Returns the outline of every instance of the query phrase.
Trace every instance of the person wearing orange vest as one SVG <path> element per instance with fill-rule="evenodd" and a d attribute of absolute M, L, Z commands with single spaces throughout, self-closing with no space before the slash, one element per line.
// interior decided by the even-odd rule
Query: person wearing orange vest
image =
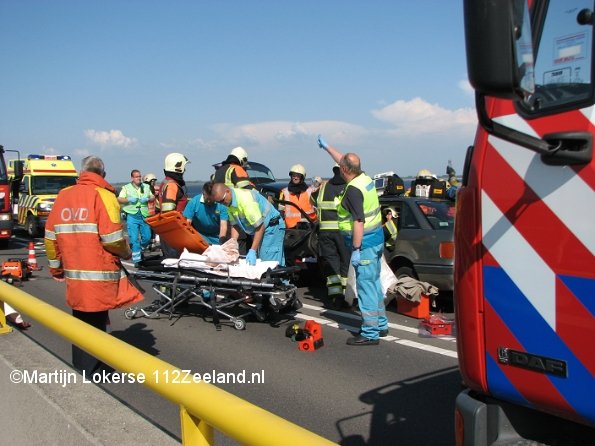
<path fill-rule="evenodd" d="M 308 186 L 305 182 L 306 171 L 303 165 L 297 164 L 291 167 L 289 172 L 290 180 L 288 186 L 281 191 L 279 199 L 280 199 L 279 210 L 284 216 L 285 224 L 287 229 L 295 228 L 301 222 L 312 223 L 317 221 L 317 216 L 314 199 L 311 195 L 318 190 L 318 187 Z M 289 203 L 281 203 L 284 201 Z"/>
<path fill-rule="evenodd" d="M 103 161 L 96 156 L 88 156 L 82 160 L 81 173 L 76 185 L 65 188 L 60 191 L 46 222 L 44 241 L 51 274 L 55 280 L 66 283 L 66 302 L 72 309 L 73 316 L 105 332 L 109 318 L 108 310 L 131 305 L 143 299 L 143 295 L 131 284 L 119 259 L 130 259 L 132 254 L 124 236 L 123 228 L 120 219 L 120 207 L 115 194 L 115 189 L 104 179 L 105 173 Z M 72 345 L 73 366 L 80 371 L 90 374 L 100 371 L 104 364 L 81 349 Z"/>
<path fill-rule="evenodd" d="M 188 201 L 188 197 L 186 193 L 183 175 L 189 160 L 183 155 L 179 153 L 171 153 L 166 156 L 164 164 L 164 170 L 165 178 L 160 188 L 159 195 L 159 204 L 160 212 L 163 213 L 174 211 L 183 212 Z M 161 240 L 161 248 L 164 256 L 170 258 L 178 258 L 180 254 L 176 249 L 170 246 L 163 240 Z"/>

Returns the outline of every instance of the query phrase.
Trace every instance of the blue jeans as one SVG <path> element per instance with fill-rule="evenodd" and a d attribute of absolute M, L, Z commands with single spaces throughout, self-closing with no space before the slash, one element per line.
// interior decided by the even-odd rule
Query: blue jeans
<path fill-rule="evenodd" d="M 361 250 L 361 264 L 355 269 L 356 275 L 356 283 L 358 299 L 358 303 L 361 313 L 363 321 L 362 320 L 361 334 L 367 338 L 374 339 L 379 339 L 379 330 L 387 330 L 387 321 L 380 279 L 381 263 L 381 257 L 383 254 L 383 244 L 381 244 Z"/>
<path fill-rule="evenodd" d="M 132 259 L 133 263 L 138 263 L 141 259 L 141 251 L 148 246 L 151 240 L 151 228 L 146 222 L 140 211 L 135 214 L 127 214 L 127 229 L 132 252 Z"/>

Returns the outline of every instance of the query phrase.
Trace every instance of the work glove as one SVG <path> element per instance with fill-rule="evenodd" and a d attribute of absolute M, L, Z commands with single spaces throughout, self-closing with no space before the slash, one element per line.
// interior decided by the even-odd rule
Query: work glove
<path fill-rule="evenodd" d="M 357 249 L 352 251 L 351 258 L 350 260 L 352 265 L 356 268 L 361 264 L 361 253 L 359 249 Z"/>
<path fill-rule="evenodd" d="M 247 264 L 252 266 L 256 265 L 257 257 L 256 251 L 254 249 L 250 249 L 247 254 L 246 259 Z"/>
<path fill-rule="evenodd" d="M 317 140 L 318 144 L 321 149 L 325 149 L 325 151 L 328 147 L 328 145 L 326 142 L 322 137 L 321 135 L 318 135 L 318 139 Z"/>
<path fill-rule="evenodd" d="M 139 199 L 140 203 L 143 204 L 147 204 L 149 200 L 147 197 L 143 197 Z"/>
<path fill-rule="evenodd" d="M 129 204 L 134 204 L 138 202 L 138 198 L 136 197 L 129 197 L 128 200 Z"/>

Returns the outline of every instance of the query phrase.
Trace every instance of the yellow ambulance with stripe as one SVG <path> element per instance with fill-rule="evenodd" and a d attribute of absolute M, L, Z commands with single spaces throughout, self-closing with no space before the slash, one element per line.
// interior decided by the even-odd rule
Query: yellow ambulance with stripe
<path fill-rule="evenodd" d="M 12 194 L 13 216 L 15 225 L 24 228 L 31 237 L 37 237 L 43 234 L 47 218 L 59 191 L 64 188 L 75 184 L 78 177 L 78 173 L 69 155 L 29 155 L 24 159 L 9 160 L 8 173 L 12 183 Z M 14 176 L 14 167 L 16 163 L 22 163 L 22 177 Z"/>

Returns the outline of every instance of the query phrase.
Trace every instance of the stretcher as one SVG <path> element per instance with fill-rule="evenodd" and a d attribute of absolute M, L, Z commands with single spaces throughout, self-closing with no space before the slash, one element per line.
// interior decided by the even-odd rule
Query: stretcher
<path fill-rule="evenodd" d="M 302 305 L 297 295 L 297 288 L 286 278 L 295 273 L 296 267 L 268 270 L 258 278 L 233 277 L 231 267 L 224 271 L 207 266 L 202 269 L 183 267 L 166 267 L 160 261 L 142 265 L 140 269 L 132 273 L 135 279 L 151 281 L 153 289 L 160 298 L 146 307 L 133 307 L 125 310 L 125 317 L 131 319 L 139 317 L 154 318 L 165 316 L 170 318 L 179 313 L 180 308 L 190 302 L 197 303 L 211 314 L 213 323 L 217 329 L 221 329 L 220 319 L 224 318 L 232 323 L 235 329 L 242 330 L 246 327 L 246 317 L 253 316 L 260 322 L 266 321 L 272 314 L 286 310 L 299 309 Z"/>

